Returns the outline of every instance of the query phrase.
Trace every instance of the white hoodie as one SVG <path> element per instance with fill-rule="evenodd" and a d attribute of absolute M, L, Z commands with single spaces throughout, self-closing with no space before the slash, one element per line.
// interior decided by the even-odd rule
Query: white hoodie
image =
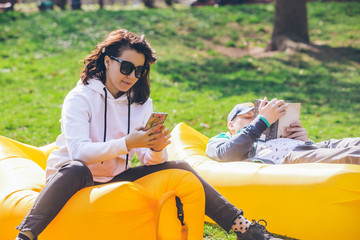
<path fill-rule="evenodd" d="M 46 177 L 48 179 L 59 170 L 61 166 L 73 160 L 78 160 L 83 162 L 90 168 L 95 182 L 107 182 L 117 175 L 125 170 L 126 156 L 128 152 L 125 141 L 125 136 L 127 135 L 128 117 L 128 103 L 126 94 L 116 99 L 112 95 L 107 89 L 107 111 L 106 142 L 104 142 L 105 112 L 105 95 L 103 82 L 95 79 L 89 81 L 88 86 L 79 81 L 76 87 L 69 92 L 64 101 L 62 109 L 61 124 L 61 133 L 56 140 L 56 144 L 59 148 L 51 153 L 47 161 Z M 137 104 L 131 104 L 130 129 L 130 133 L 134 128 L 144 127 L 152 111 L 152 100 L 149 98 L 143 105 Z M 167 161 L 167 154 L 166 149 L 160 152 L 154 152 L 147 148 L 140 148 L 136 149 L 131 149 L 129 153 L 130 160 L 136 152 L 143 165 L 151 165 L 160 163 Z"/>

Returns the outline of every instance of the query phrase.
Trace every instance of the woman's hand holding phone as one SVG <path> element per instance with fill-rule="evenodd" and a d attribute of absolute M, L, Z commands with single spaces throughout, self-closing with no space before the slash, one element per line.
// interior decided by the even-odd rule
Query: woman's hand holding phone
<path fill-rule="evenodd" d="M 166 128 L 166 130 L 164 125 L 162 125 L 161 129 L 162 129 L 160 133 L 153 133 L 153 135 L 157 135 L 155 139 L 152 142 L 152 147 L 150 147 L 151 150 L 156 151 L 162 151 L 165 147 L 171 143 L 171 141 L 169 140 L 171 136 L 170 134 L 170 130 Z"/>
<path fill-rule="evenodd" d="M 152 127 L 160 123 L 162 124 L 164 123 L 166 119 L 168 114 L 167 113 L 157 112 L 153 112 L 150 116 L 145 126 L 144 130 L 148 130 Z"/>
<path fill-rule="evenodd" d="M 170 140 L 170 130 L 166 128 L 163 124 L 166 118 L 167 114 L 165 113 L 153 113 L 150 117 L 148 122 L 144 128 L 139 128 L 132 131 L 125 139 L 126 145 L 128 150 L 135 148 L 149 148 L 155 151 L 161 151 L 170 143 L 169 138 Z"/>
<path fill-rule="evenodd" d="M 165 126 L 162 124 L 158 124 L 145 131 L 141 128 L 131 131 L 130 134 L 125 137 L 125 140 L 128 151 L 134 148 L 150 148 L 154 150 L 155 151 L 160 151 L 164 149 L 170 142 L 168 139 L 170 138 L 169 129 L 165 129 Z"/>

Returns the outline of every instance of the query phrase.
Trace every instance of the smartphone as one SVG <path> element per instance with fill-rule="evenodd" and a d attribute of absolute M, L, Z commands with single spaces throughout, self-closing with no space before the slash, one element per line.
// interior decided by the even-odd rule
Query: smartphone
<path fill-rule="evenodd" d="M 150 116 L 148 121 L 146 125 L 145 126 L 144 130 L 148 130 L 149 129 L 155 125 L 159 123 L 164 123 L 166 119 L 168 114 L 167 113 L 157 112 L 153 112 Z"/>

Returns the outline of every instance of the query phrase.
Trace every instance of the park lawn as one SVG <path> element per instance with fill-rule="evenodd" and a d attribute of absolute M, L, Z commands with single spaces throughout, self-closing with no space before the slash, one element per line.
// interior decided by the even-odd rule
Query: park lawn
<path fill-rule="evenodd" d="M 226 129 L 227 114 L 236 103 L 267 97 L 302 103 L 301 119 L 312 140 L 319 141 L 332 138 L 359 137 L 360 121 L 360 65 L 360 4 L 356 2 L 312 2 L 307 5 L 308 11 L 310 40 L 318 46 L 318 51 L 303 50 L 296 52 L 245 55 L 247 51 L 265 47 L 271 36 L 274 13 L 274 4 L 215 7 L 189 8 L 177 5 L 173 8 L 147 9 L 113 9 L 84 11 L 18 12 L 0 13 L 0 134 L 19 141 L 38 146 L 53 142 L 60 132 L 59 118 L 64 97 L 77 83 L 82 66 L 82 60 L 109 31 L 120 28 L 125 28 L 140 34 L 144 33 L 151 44 L 157 50 L 158 62 L 151 70 L 152 94 L 155 111 L 169 112 L 167 125 L 171 130 L 178 122 L 184 122 L 210 137 Z M 204 239 L 235 239 L 216 226 L 205 224 Z"/>

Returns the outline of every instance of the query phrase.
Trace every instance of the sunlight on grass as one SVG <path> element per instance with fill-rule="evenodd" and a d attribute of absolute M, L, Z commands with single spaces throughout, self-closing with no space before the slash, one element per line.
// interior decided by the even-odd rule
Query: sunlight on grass
<path fill-rule="evenodd" d="M 265 47 L 271 36 L 274 17 L 274 4 L 191 8 L 177 5 L 173 8 L 146 9 L 141 6 L 108 6 L 103 10 L 97 10 L 97 5 L 84 6 L 84 11 L 52 11 L 39 13 L 34 5 L 16 4 L 17 12 L 0 13 L 0 108 L 1 116 L 0 123 L 1 135 L 37 146 L 53 142 L 60 132 L 59 118 L 64 97 L 77 83 L 82 66 L 82 60 L 109 31 L 120 28 L 125 28 L 140 34 L 144 33 L 151 44 L 157 50 L 158 62 L 151 70 L 152 91 L 151 96 L 154 101 L 154 111 L 169 112 L 167 126 L 171 129 L 180 122 L 185 122 L 209 137 L 226 130 L 226 119 L 228 113 L 236 103 L 249 101 L 266 96 L 270 98 L 281 98 L 291 102 L 302 102 L 301 120 L 311 139 L 318 141 L 332 138 L 359 137 L 360 101 L 359 89 L 360 83 L 360 24 L 359 20 L 360 4 L 353 2 L 344 3 L 334 2 L 308 2 L 309 31 L 311 41 L 318 45 L 319 51 L 301 51 L 293 54 L 277 53 L 264 57 L 245 55 L 244 51 Z M 233 233 L 229 235 L 217 226 L 205 224 L 204 239 L 236 239 Z"/>

